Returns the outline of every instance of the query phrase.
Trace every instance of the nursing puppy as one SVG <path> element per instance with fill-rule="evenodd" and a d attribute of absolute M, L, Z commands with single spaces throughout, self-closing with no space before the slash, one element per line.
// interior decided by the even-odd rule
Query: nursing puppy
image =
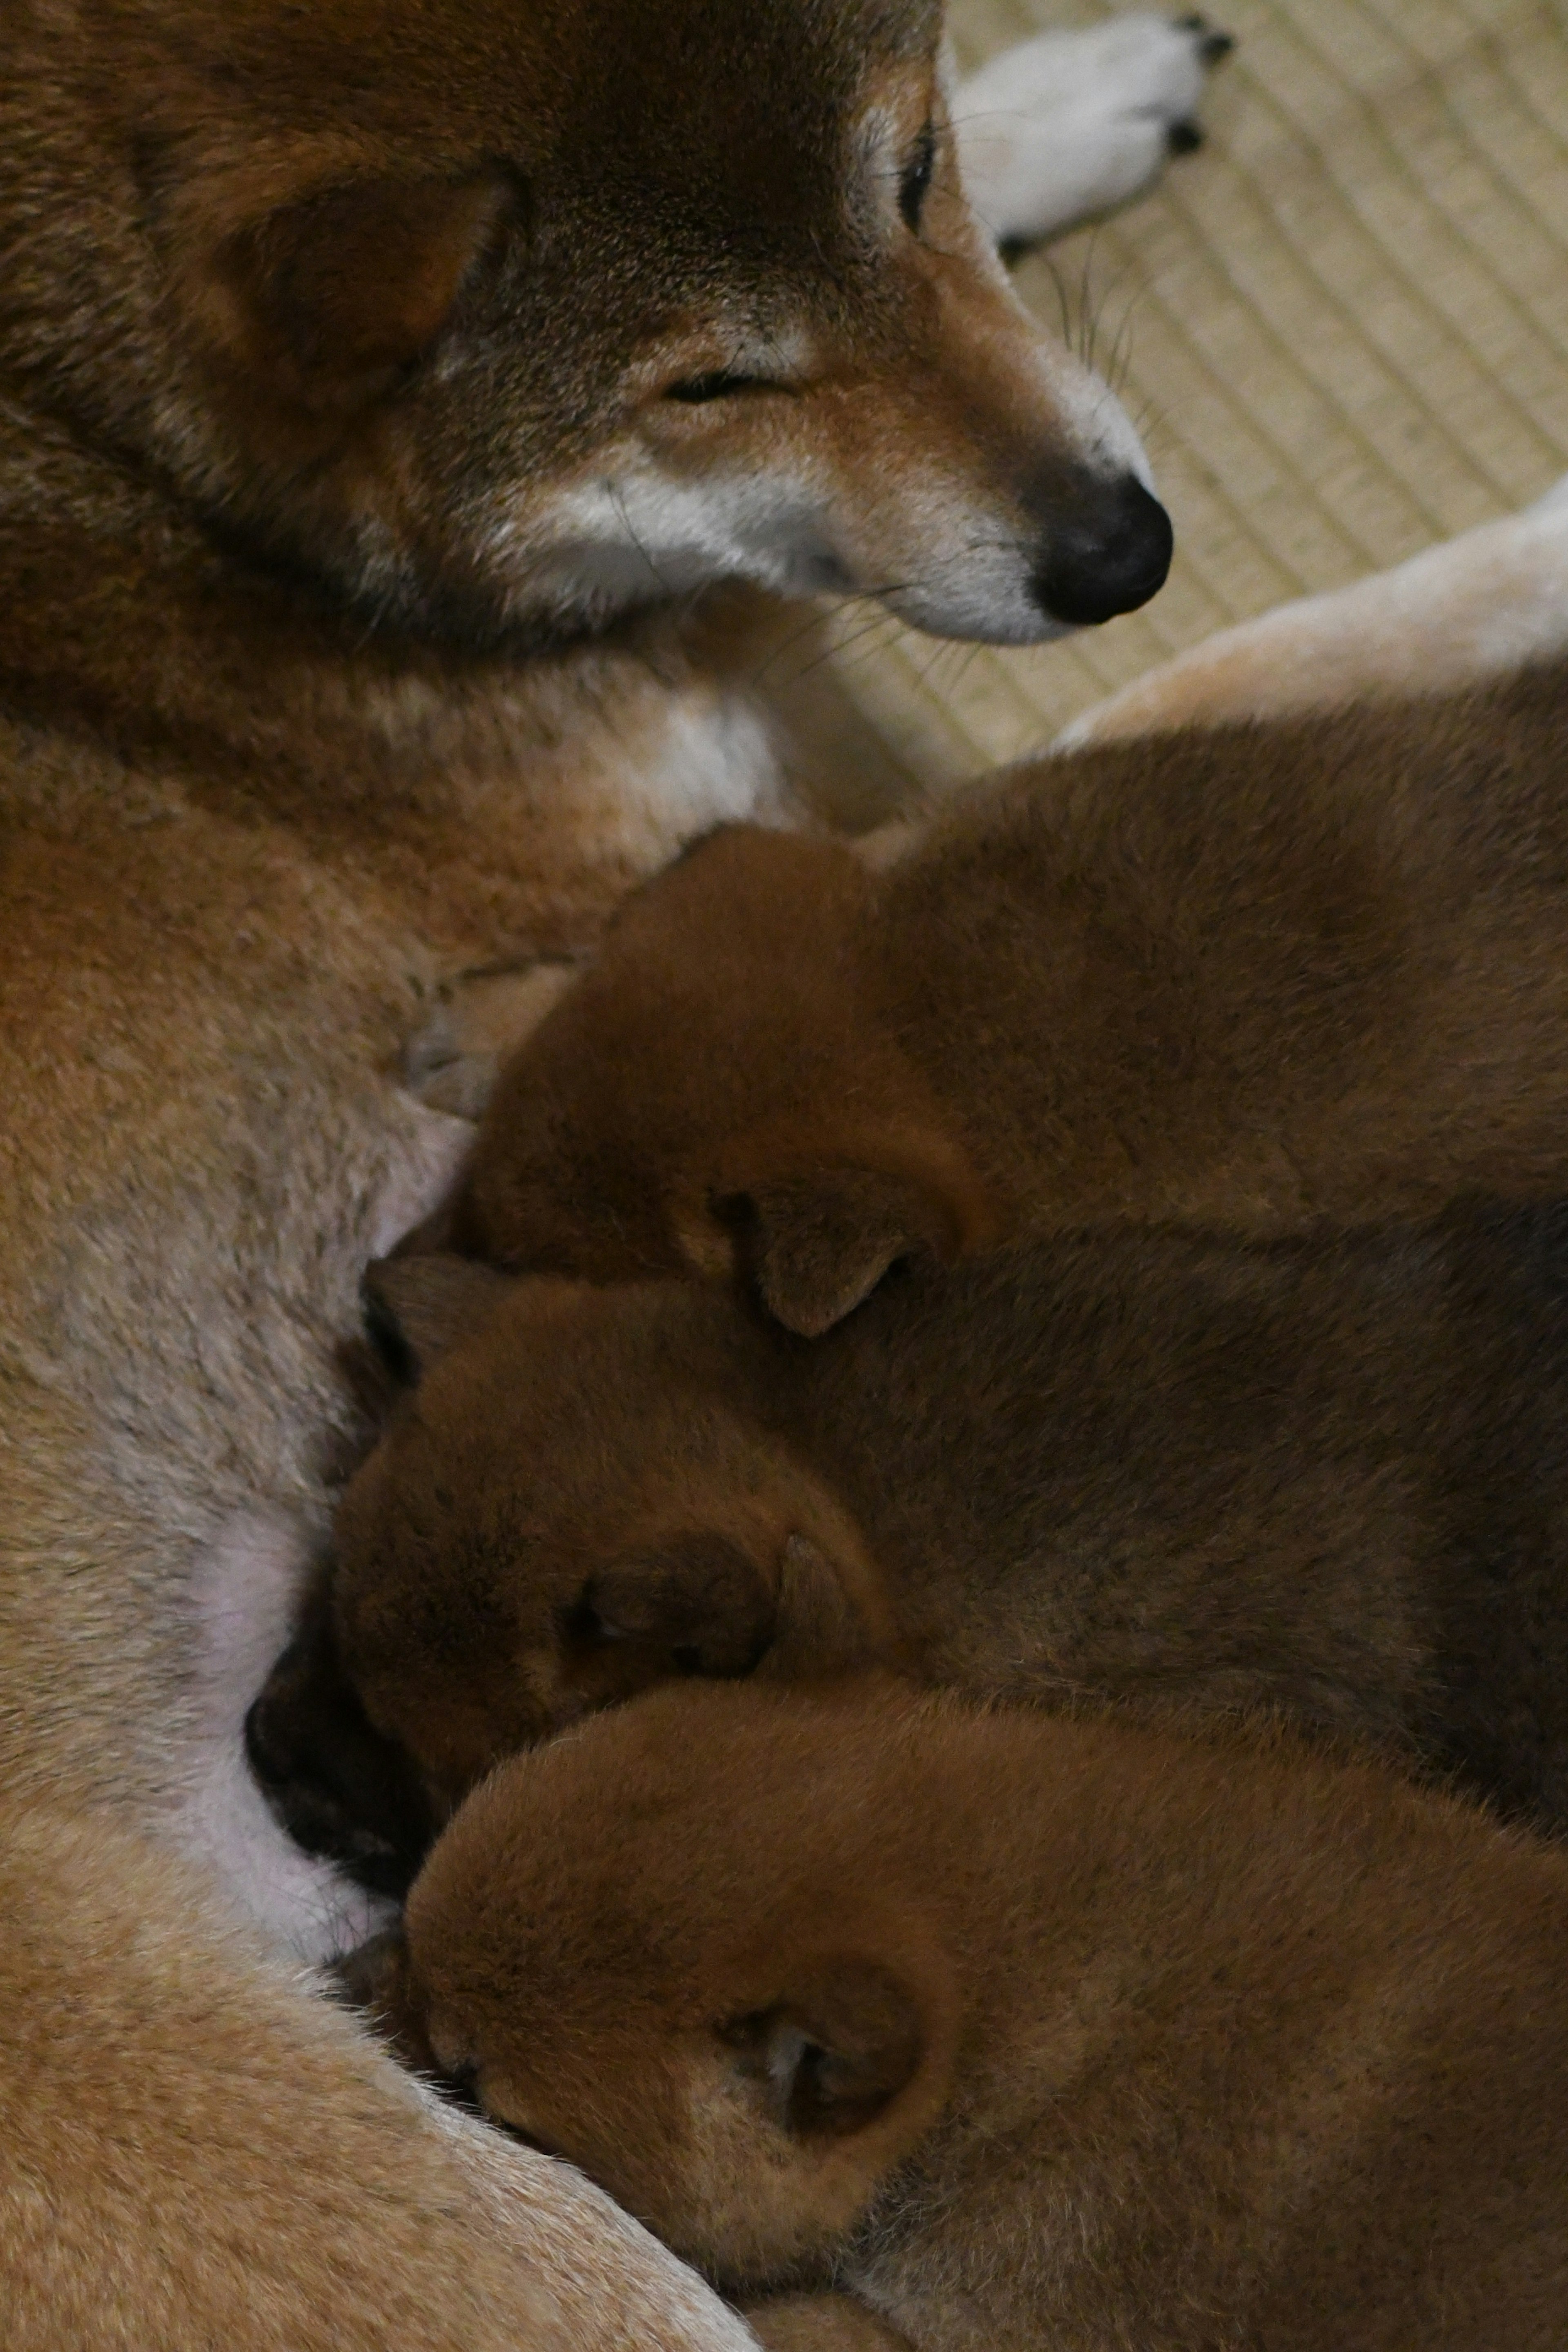
<path fill-rule="evenodd" d="M 322 1601 L 252 1711 L 252 1757 L 300 1838 L 396 1880 L 444 1813 L 499 1758 L 670 1676 L 807 1676 L 874 1658 L 932 1684 L 1058 1697 L 1086 1690 L 1226 1708 L 1264 1704 L 1428 1759 L 1511 1807 L 1568 1820 L 1568 1214 L 1552 1210 L 1462 1213 L 1433 1226 L 1255 1247 L 1138 1229 L 999 1253 L 952 1270 L 910 1266 L 821 1341 L 803 1342 L 716 1286 L 517 1283 L 436 1257 L 390 1265 L 406 1345 L 430 1366 L 343 1497 Z"/>
<path fill-rule="evenodd" d="M 952 1256 L 1004 1236 L 1137 1218 L 1265 1234 L 1437 1207 L 1468 1187 L 1537 1199 L 1561 1186 L 1568 1148 L 1568 813 L 1560 784 L 1568 669 L 1557 662 L 1458 697 L 1119 744 L 1018 770 L 972 791 L 879 872 L 841 843 L 731 829 L 700 846 L 624 908 L 594 965 L 562 996 L 503 1074 L 445 1235 L 500 1265 L 609 1279 L 655 1273 L 749 1271 L 771 1311 L 798 1333 L 824 1331 L 911 1247 Z"/>
<path fill-rule="evenodd" d="M 408 2053 L 466 2081 L 484 2112 L 574 2160 L 732 2294 L 821 2288 L 812 2342 L 827 2347 L 886 2342 L 871 2315 L 918 2352 L 1106 2352 L 1110 2346 L 1256 2347 L 1258 2352 L 1555 2352 L 1567 2301 L 1568 1858 L 1376 1770 L 1315 1759 L 1289 1740 L 994 1711 L 854 1685 L 823 1695 L 716 1688 L 665 1692 L 501 1768 L 450 1823 L 411 1895 L 404 1943 L 364 1957 L 358 1979 Z M 797 2342 L 809 2308 L 795 2299 L 781 2310 L 779 2343 Z"/>

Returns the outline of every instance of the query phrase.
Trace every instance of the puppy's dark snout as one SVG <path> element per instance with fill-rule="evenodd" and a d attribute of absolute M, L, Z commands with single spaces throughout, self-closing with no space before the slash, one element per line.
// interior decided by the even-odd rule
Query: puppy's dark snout
<path fill-rule="evenodd" d="M 405 1751 L 374 1729 L 339 1663 L 323 1612 L 318 1612 L 279 1660 L 245 1720 L 245 1745 L 251 1769 L 280 1823 L 303 1851 L 335 1861 L 369 1891 L 402 1899 L 416 1873 L 437 1827 L 424 1786 Z"/>
<path fill-rule="evenodd" d="M 1173 528 L 1165 509 L 1134 477 L 1126 476 L 1102 486 L 1067 509 L 1049 528 L 1047 554 L 1035 576 L 1035 595 L 1050 618 L 1074 625 L 1095 625 L 1143 604 L 1164 584 L 1173 551 Z"/>

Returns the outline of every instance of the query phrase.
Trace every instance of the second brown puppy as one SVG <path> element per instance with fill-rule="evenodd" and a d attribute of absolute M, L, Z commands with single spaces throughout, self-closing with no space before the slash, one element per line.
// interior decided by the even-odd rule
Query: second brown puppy
<path fill-rule="evenodd" d="M 1039 763 L 976 787 L 879 874 L 844 844 L 739 827 L 712 837 L 626 905 L 595 966 L 563 997 L 502 1076 L 450 1228 L 458 1247 L 504 1265 L 614 1280 L 651 1273 L 750 1273 L 773 1313 L 802 1334 L 825 1330 L 911 1248 L 952 1257 L 999 1237 L 1140 1218 L 1266 1234 L 1378 1216 L 1434 1213 L 1467 1188 L 1522 1199 L 1560 1191 L 1568 1160 L 1568 797 L 1561 789 L 1568 666 L 1449 698 L 1137 741 Z"/>
<path fill-rule="evenodd" d="M 343 1709 L 355 1692 L 374 1730 L 406 1748 L 442 1811 L 506 1753 L 671 1676 L 809 1675 L 875 1658 L 933 1684 L 1060 1697 L 1083 1690 L 1224 1708 L 1263 1704 L 1417 1753 L 1509 1806 L 1568 1821 L 1568 1210 L 1458 1213 L 1433 1225 L 1263 1246 L 1136 1229 L 899 1272 L 824 1340 L 805 1342 L 716 1286 L 517 1283 L 439 1257 L 395 1264 L 406 1346 L 429 1367 L 345 1495 L 330 1588 L 254 1711 L 252 1746 L 308 1843 L 335 1806 L 361 1830 L 353 1780 L 320 1759 L 352 1752 Z"/>

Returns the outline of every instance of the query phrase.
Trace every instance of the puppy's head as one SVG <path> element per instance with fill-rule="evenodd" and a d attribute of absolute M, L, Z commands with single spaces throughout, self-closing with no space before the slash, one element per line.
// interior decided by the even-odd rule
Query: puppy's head
<path fill-rule="evenodd" d="M 409 1899 L 404 1946 L 386 1949 L 363 1991 L 404 2046 L 468 2083 L 486 2114 L 578 2163 L 682 2254 L 737 2289 L 825 2264 L 943 2109 L 957 2031 L 953 1975 L 921 1847 L 921 1804 L 900 1768 L 920 1709 L 876 1686 L 847 1685 L 838 1696 L 770 1694 L 754 1686 L 662 1693 L 504 1767 L 473 1795 L 442 1835 Z"/>
<path fill-rule="evenodd" d="M 830 1493 L 770 1434 L 756 1410 L 772 1345 L 765 1330 L 724 1297 L 666 1284 L 602 1290 L 550 1280 L 505 1285 L 483 1269 L 430 1256 L 385 1266 L 379 1311 L 416 1383 L 345 1495 L 335 1530 L 330 1612 L 301 1637 L 317 1641 L 319 1672 L 294 1648 L 258 1702 L 272 1759 L 336 1752 L 319 1720 L 345 1688 L 374 1735 L 408 1754 L 437 1820 L 499 1759 L 664 1679 L 829 1672 L 890 1646 L 886 1612 L 855 1529 Z"/>
<path fill-rule="evenodd" d="M 997 1237 L 1001 1219 L 946 1117 L 880 1016 L 874 970 L 864 955 L 874 880 L 844 844 L 738 826 L 711 836 L 626 904 L 612 926 L 598 960 L 556 1003 L 504 1071 L 486 1117 L 456 1216 L 462 1244 L 500 1263 L 607 1282 L 656 1274 L 749 1276 L 774 1318 L 797 1333 L 816 1337 L 848 1312 L 898 1257 L 926 1251 L 946 1259 Z"/>
<path fill-rule="evenodd" d="M 1163 579 L 1171 536 L 1130 425 L 1107 389 L 1038 332 L 1013 296 L 958 186 L 940 71 L 938 0 L 327 0 L 288 11 L 260 0 L 25 10 L 24 115 L 0 162 L 0 191 L 33 226 L 0 280 L 26 324 L 15 354 L 52 405 L 64 402 L 149 459 L 227 530 L 347 595 L 367 614 L 466 645 L 500 644 L 514 630 L 575 629 L 722 578 L 870 593 L 927 629 L 1020 642 L 1141 604 Z"/>

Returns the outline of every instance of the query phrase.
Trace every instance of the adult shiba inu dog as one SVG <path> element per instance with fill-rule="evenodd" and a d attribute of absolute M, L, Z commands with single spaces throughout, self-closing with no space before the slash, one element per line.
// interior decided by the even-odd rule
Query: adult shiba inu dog
<path fill-rule="evenodd" d="M 1034 331 L 964 203 L 931 0 L 10 0 L 0 54 L 0 742 L 4 1253 L 0 1253 L 0 2266 L 9 2348 L 100 2345 L 724 2347 L 742 2326 L 585 2184 L 429 2104 L 297 1976 L 371 1923 L 353 1888 L 289 1844 L 245 1770 L 240 1723 L 282 1638 L 355 1409 L 336 1368 L 363 1263 L 431 1205 L 464 1134 L 400 1090 L 403 1047 L 446 982 L 587 941 L 622 890 L 715 819 L 788 812 L 770 729 L 678 602 L 710 582 L 863 590 L 928 629 L 1022 642 L 1137 604 L 1164 576 L 1170 534 L 1131 429 L 1105 389 Z M 1149 164 L 1196 100 L 1207 36 L 1146 17 L 1073 58 L 1121 184 Z M 1006 154 L 987 166 L 988 228 L 1009 229 Z M 1033 139 L 1054 131 L 1034 53 Z M 1011 226 L 1038 229 L 1037 184 Z"/>

